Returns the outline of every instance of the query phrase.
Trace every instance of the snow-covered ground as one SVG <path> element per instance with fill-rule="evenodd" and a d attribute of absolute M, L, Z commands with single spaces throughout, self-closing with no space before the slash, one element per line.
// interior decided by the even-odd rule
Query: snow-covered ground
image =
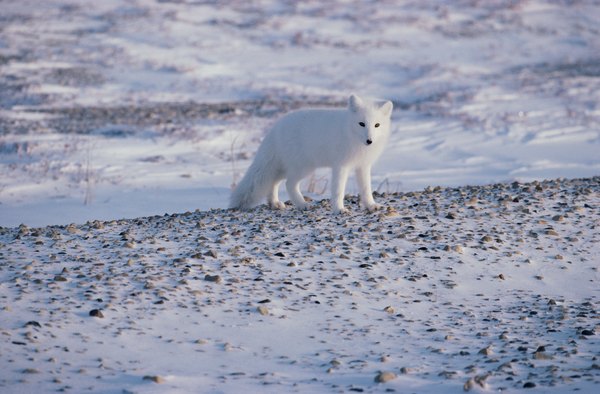
<path fill-rule="evenodd" d="M 0 0 L 0 393 L 67 392 L 78 393 L 397 392 L 438 393 L 477 391 L 596 392 L 600 384 L 599 266 L 600 246 L 600 5 L 584 1 L 250 1 L 102 0 Z M 314 200 L 309 211 L 225 211 L 231 187 L 246 170 L 265 132 L 278 116 L 296 107 L 342 107 L 351 92 L 394 101 L 393 135 L 372 176 L 377 200 L 389 209 L 366 215 L 349 196 L 350 215 L 332 216 L 328 204 L 328 172 L 318 170 L 303 187 Z M 348 193 L 357 193 L 351 180 Z"/>
<path fill-rule="evenodd" d="M 263 207 L 251 212 L 220 210 L 66 226 L 0 229 L 0 392 L 5 393 L 73 392 L 116 393 L 260 393 L 387 392 L 413 393 L 506 392 L 596 392 L 600 382 L 600 277 L 598 261 L 600 254 L 600 178 L 443 189 L 375 196 L 387 209 L 375 214 L 364 214 L 354 198 L 347 202 L 350 215 L 332 216 L 328 201 L 313 202 L 307 212 L 290 209 L 274 213 Z"/>
<path fill-rule="evenodd" d="M 458 185 L 564 177 L 592 176 L 600 173 L 600 30 L 600 7 L 590 2 L 553 1 L 433 2 L 413 1 L 391 2 L 251 1 L 211 2 L 146 0 L 86 2 L 69 0 L 35 1 L 3 1 L 0 22 L 0 225 L 42 225 L 226 207 L 230 187 L 248 166 L 260 140 L 276 117 L 293 107 L 343 105 L 350 92 L 394 100 L 396 107 L 391 145 L 374 169 L 374 186 L 381 191 L 419 190 L 429 185 Z M 304 186 L 318 194 L 327 188 L 327 174 L 319 172 Z"/>

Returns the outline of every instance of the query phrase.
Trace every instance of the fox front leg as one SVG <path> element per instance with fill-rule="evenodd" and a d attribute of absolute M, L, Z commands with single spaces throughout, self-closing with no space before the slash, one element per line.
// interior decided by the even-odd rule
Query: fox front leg
<path fill-rule="evenodd" d="M 342 213 L 346 213 L 350 212 L 344 207 L 344 198 L 345 190 L 349 172 L 347 167 L 333 167 L 332 170 L 332 186 L 331 205 L 334 213 L 338 214 Z"/>
<path fill-rule="evenodd" d="M 381 204 L 376 203 L 373 198 L 371 184 L 371 166 L 366 166 L 364 167 L 356 167 L 356 176 L 359 188 L 360 197 L 362 205 L 370 212 L 384 208 Z"/>

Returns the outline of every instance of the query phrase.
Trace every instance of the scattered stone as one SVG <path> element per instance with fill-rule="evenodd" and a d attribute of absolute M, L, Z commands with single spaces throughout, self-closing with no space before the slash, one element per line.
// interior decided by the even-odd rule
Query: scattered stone
<path fill-rule="evenodd" d="M 261 315 L 266 316 L 264 315 L 269 315 L 269 311 L 267 307 L 261 305 L 257 307 L 257 310 Z"/>
<path fill-rule="evenodd" d="M 148 381 L 150 381 L 159 384 L 165 383 L 165 379 L 163 377 L 155 375 L 147 375 L 143 377 L 143 380 Z"/>
<path fill-rule="evenodd" d="M 388 382 L 397 378 L 397 376 L 395 373 L 388 371 L 383 371 L 385 372 L 380 372 L 375 376 L 374 381 L 377 383 L 384 383 Z"/>
<path fill-rule="evenodd" d="M 388 313 L 389 314 L 393 314 L 395 313 L 395 309 L 391 306 L 387 306 L 382 310 Z"/>
<path fill-rule="evenodd" d="M 215 250 L 211 249 L 205 253 L 205 256 L 211 257 L 216 259 L 218 256 L 217 252 Z"/>
<path fill-rule="evenodd" d="M 492 353 L 491 345 L 487 347 L 482 349 L 477 353 L 480 354 L 485 355 L 487 356 L 492 355 L 493 351 Z"/>
<path fill-rule="evenodd" d="M 204 278 L 204 280 L 209 282 L 216 283 L 218 284 L 222 282 L 222 279 L 220 275 L 212 275 L 206 274 Z"/>
<path fill-rule="evenodd" d="M 486 235 L 485 236 L 481 238 L 481 241 L 485 243 L 492 242 L 493 240 L 492 236 Z"/>
<path fill-rule="evenodd" d="M 536 386 L 537 385 L 533 382 L 526 382 L 525 384 L 524 382 L 523 388 L 535 388 Z"/>
<path fill-rule="evenodd" d="M 101 310 L 97 309 L 93 309 L 89 312 L 89 316 L 94 317 L 100 318 L 104 318 L 104 316 Z"/>

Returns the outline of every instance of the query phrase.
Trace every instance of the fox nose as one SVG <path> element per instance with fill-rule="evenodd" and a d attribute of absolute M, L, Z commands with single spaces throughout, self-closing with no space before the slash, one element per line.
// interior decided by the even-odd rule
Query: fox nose
<path fill-rule="evenodd" d="M 371 139 L 367 139 L 366 142 L 367 145 L 371 145 L 373 141 Z"/>

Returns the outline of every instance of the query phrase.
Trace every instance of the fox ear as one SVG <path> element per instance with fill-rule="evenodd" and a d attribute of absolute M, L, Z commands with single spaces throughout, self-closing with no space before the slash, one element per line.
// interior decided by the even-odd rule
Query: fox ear
<path fill-rule="evenodd" d="M 348 105 L 350 110 L 353 112 L 358 112 L 359 109 L 363 106 L 363 102 L 361 98 L 353 94 L 352 94 L 349 99 Z"/>
<path fill-rule="evenodd" d="M 388 116 L 388 118 L 391 114 L 393 109 L 393 103 L 390 101 L 386 101 L 380 108 L 380 110 L 384 116 Z"/>

